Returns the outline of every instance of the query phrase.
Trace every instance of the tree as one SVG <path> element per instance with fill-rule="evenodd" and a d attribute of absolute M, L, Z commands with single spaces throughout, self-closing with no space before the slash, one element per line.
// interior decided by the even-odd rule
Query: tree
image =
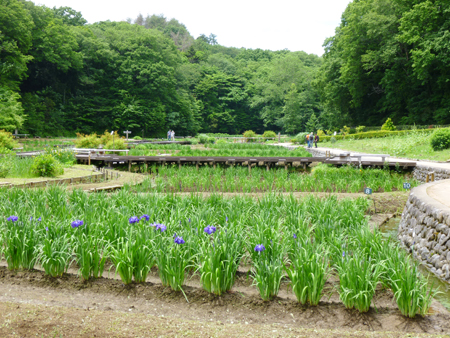
<path fill-rule="evenodd" d="M 7 87 L 14 91 L 18 89 L 21 80 L 25 78 L 27 69 L 27 64 L 34 58 L 27 53 L 32 45 L 32 36 L 31 31 L 34 25 L 31 17 L 20 2 L 16 0 L 0 0 L 0 87 Z"/>
<path fill-rule="evenodd" d="M 3 87 L 0 87 L 0 130 L 3 129 L 7 131 L 12 131 L 21 127 L 23 123 L 24 119 L 23 109 L 21 104 L 19 100 L 20 96 L 16 93 Z"/>
<path fill-rule="evenodd" d="M 82 16 L 81 12 L 79 12 L 75 10 L 70 7 L 53 7 L 52 11 L 53 10 L 55 17 L 61 19 L 64 24 L 74 26 L 82 26 L 86 24 L 88 22 Z"/>

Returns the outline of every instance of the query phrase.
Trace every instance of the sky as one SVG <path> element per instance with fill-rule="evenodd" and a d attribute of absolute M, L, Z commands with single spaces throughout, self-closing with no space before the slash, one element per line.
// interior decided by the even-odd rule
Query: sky
<path fill-rule="evenodd" d="M 169 19 L 174 18 L 185 25 L 195 39 L 201 34 L 209 35 L 214 33 L 219 44 L 229 47 L 277 50 L 287 49 L 291 51 L 303 51 L 321 56 L 324 51 L 322 46 L 326 38 L 334 35 L 335 29 L 339 24 L 342 13 L 351 1 L 347 0 L 238 0 L 129 0 L 124 1 L 98 0 L 35 0 L 36 4 L 52 7 L 68 6 L 82 13 L 83 17 L 90 23 L 101 21 L 122 21 L 128 18 L 135 19 L 139 13 L 144 16 L 156 14 L 162 14 Z"/>

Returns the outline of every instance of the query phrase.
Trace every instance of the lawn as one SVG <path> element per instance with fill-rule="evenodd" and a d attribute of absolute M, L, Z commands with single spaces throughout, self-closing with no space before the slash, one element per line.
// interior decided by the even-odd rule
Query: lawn
<path fill-rule="evenodd" d="M 334 143 L 327 142 L 320 145 L 323 147 L 329 147 L 342 149 L 359 152 L 382 154 L 387 154 L 394 156 L 416 160 L 420 159 L 422 160 L 445 161 L 450 160 L 450 148 L 442 151 L 433 151 L 430 144 L 430 139 L 431 135 L 419 132 L 413 132 L 407 135 L 384 137 L 386 138 L 378 138 L 357 140 L 353 140 L 349 138 L 344 140 L 339 140 Z"/>

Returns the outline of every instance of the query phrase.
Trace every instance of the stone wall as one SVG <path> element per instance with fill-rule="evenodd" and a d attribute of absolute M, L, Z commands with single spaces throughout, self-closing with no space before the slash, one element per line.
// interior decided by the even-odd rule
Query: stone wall
<path fill-rule="evenodd" d="M 427 175 L 433 172 L 435 173 L 434 178 L 435 182 L 436 181 L 447 179 L 450 179 L 450 170 L 446 169 L 437 168 L 424 166 L 418 166 L 414 169 L 413 174 L 414 178 L 421 182 L 426 182 L 426 179 Z"/>
<path fill-rule="evenodd" d="M 450 208 L 428 196 L 427 189 L 431 186 L 439 183 L 433 182 L 412 189 L 405 207 L 403 211 L 401 220 L 399 225 L 398 238 L 408 251 L 413 253 L 414 258 L 420 261 L 432 272 L 442 279 L 450 283 Z"/>

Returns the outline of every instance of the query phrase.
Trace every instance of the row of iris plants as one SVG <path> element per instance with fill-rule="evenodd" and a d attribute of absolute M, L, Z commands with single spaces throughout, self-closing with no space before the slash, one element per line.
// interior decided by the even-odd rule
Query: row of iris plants
<path fill-rule="evenodd" d="M 392 242 L 386 241 L 378 231 L 369 228 L 364 212 L 368 207 L 366 199 L 340 200 L 333 196 L 322 199 L 310 197 L 301 200 L 272 194 L 256 199 L 245 197 L 224 198 L 215 194 L 205 199 L 199 196 L 182 197 L 173 195 L 147 194 L 134 194 L 126 189 L 112 194 L 89 194 L 77 190 L 70 192 L 58 187 L 51 187 L 45 190 L 0 189 L 1 249 L 9 269 L 33 269 L 39 264 L 46 273 L 54 278 L 65 273 L 74 261 L 77 265 L 82 279 L 99 278 L 110 263 L 125 284 L 145 282 L 150 270 L 156 266 L 163 285 L 182 292 L 186 275 L 199 274 L 203 289 L 219 296 L 233 288 L 238 267 L 245 263 L 251 266 L 250 275 L 263 300 L 270 300 L 277 296 L 283 279 L 289 281 L 293 292 L 301 304 L 318 305 L 325 292 L 325 284 L 331 275 L 338 276 L 340 283 L 334 287 L 345 307 L 363 312 L 368 311 L 378 286 L 392 289 L 400 311 L 406 316 L 426 315 L 434 293 L 409 257 Z"/>
<path fill-rule="evenodd" d="M 412 187 L 417 186 L 417 181 L 402 174 L 394 171 L 379 169 L 363 169 L 351 166 L 345 166 L 338 168 L 324 164 L 320 164 L 313 169 L 311 173 L 303 171 L 287 171 L 283 168 L 267 170 L 261 167 L 255 167 L 249 172 L 247 167 L 214 168 L 210 166 L 201 166 L 197 172 L 196 167 L 188 166 L 154 166 L 149 169 L 153 176 L 150 184 L 143 185 L 140 189 L 142 191 L 155 190 L 159 192 L 264 192 L 268 191 L 285 192 L 311 191 L 324 192 L 362 192 L 366 186 L 376 191 L 389 192 L 395 190 L 403 190 L 403 182 L 410 182 Z"/>
<path fill-rule="evenodd" d="M 180 156 L 219 156 L 217 157 L 223 156 L 246 157 L 250 156 L 261 157 L 277 157 L 281 156 L 290 157 L 311 157 L 312 155 L 302 148 L 291 150 L 284 147 L 259 144 L 236 144 L 231 143 L 227 144 L 208 145 L 209 148 L 201 149 L 187 145 L 165 145 L 143 144 L 136 146 L 136 148 L 131 150 L 129 154 L 135 156 L 155 156 L 155 150 L 171 152 L 173 155 Z"/>

